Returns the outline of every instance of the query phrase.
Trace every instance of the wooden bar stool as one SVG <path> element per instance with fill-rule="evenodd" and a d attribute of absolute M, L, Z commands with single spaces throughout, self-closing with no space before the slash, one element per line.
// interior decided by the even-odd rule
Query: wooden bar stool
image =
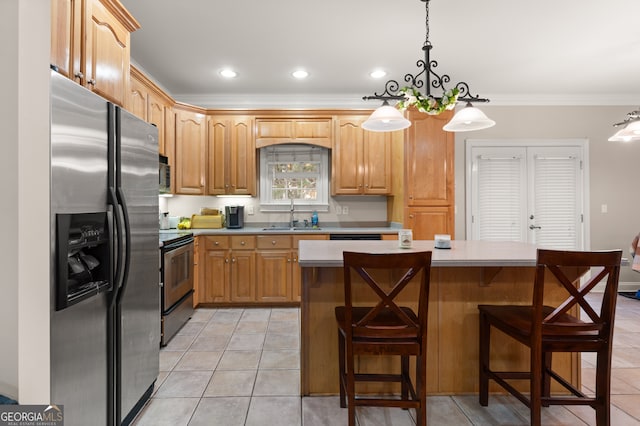
<path fill-rule="evenodd" d="M 370 406 L 416 408 L 418 426 L 426 426 L 426 344 L 428 295 L 430 278 L 431 252 L 413 252 L 386 254 L 372 254 L 344 252 L 344 285 L 345 305 L 336 307 L 335 314 L 338 325 L 340 387 L 340 406 L 348 408 L 349 426 L 355 425 L 355 406 Z M 356 373 L 354 358 L 358 355 L 400 355 L 400 373 Z M 379 396 L 369 398 L 356 396 L 356 382 L 400 382 L 400 398 Z M 419 282 L 418 313 L 407 307 L 400 307 L 394 300 L 414 278 Z M 409 356 L 416 356 L 416 373 L 415 382 L 410 378 Z M 376 279 L 384 269 L 390 272 L 385 277 L 394 277 L 390 286 Z M 358 301 L 362 297 L 369 302 L 364 306 Z"/>
<path fill-rule="evenodd" d="M 493 380 L 530 408 L 531 425 L 541 425 L 541 406 L 558 405 L 588 405 L 595 409 L 597 426 L 610 425 L 610 387 L 612 342 L 616 301 L 622 250 L 584 252 L 544 250 L 537 251 L 537 262 L 532 305 L 507 305 L 501 306 L 479 305 L 480 316 L 479 403 L 487 407 L 489 379 Z M 595 352 L 597 356 L 595 397 L 587 396 L 551 368 L 552 352 Z M 494 371 L 489 368 L 491 327 L 498 329 L 530 348 L 530 370 L 526 372 Z M 559 306 L 544 306 L 545 279 L 555 278 L 569 295 Z M 600 307 L 592 306 L 584 297 L 601 281 L 606 284 Z M 578 289 L 568 271 L 585 270 L 590 268 L 593 276 Z M 510 379 L 529 379 L 530 386 L 528 398 L 509 383 Z M 551 395 L 550 388 L 552 378 L 572 394 Z M 583 310 L 583 319 L 573 313 Z"/>

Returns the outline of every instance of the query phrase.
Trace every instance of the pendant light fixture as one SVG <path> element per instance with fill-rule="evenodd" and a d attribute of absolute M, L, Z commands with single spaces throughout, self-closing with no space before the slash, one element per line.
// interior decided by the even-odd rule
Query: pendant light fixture
<path fill-rule="evenodd" d="M 478 109 L 472 106 L 472 102 L 477 103 L 485 103 L 490 101 L 470 93 L 469 85 L 465 82 L 460 82 L 448 91 L 444 85 L 450 81 L 450 76 L 445 74 L 439 75 L 433 70 L 438 66 L 437 61 L 429 59 L 432 46 L 429 40 L 429 0 L 419 0 L 425 3 L 426 15 L 426 38 L 422 48 L 425 56 L 425 60 L 418 60 L 416 64 L 421 70 L 415 75 L 409 73 L 405 74 L 404 79 L 410 85 L 402 88 L 396 80 L 387 81 L 383 92 L 363 97 L 364 100 L 383 100 L 383 105 L 372 113 L 370 117 L 362 124 L 363 129 L 380 132 L 399 130 L 409 127 L 411 123 L 399 112 L 410 106 L 414 106 L 421 112 L 429 114 L 439 114 L 446 110 L 454 109 L 458 101 L 467 102 L 466 106 L 456 113 L 450 122 L 443 127 L 444 131 L 458 132 L 484 129 L 495 125 L 495 121 L 490 119 Z M 442 91 L 441 96 L 435 96 L 431 93 L 431 89 L 438 89 Z M 390 106 L 389 101 L 397 101 L 396 108 Z M 397 115 L 389 109 L 396 109 Z M 425 90 L 424 94 L 420 92 L 421 88 Z"/>
<path fill-rule="evenodd" d="M 614 124 L 614 127 L 623 126 L 623 128 L 618 131 L 608 139 L 608 141 L 617 142 L 625 142 L 640 141 L 640 110 L 636 110 L 628 113 L 627 117 L 624 121 Z"/>

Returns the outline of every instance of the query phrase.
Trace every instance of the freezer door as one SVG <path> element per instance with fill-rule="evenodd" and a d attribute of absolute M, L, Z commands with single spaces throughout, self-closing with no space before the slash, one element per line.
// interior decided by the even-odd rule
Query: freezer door
<path fill-rule="evenodd" d="M 125 425 L 139 407 L 140 403 L 149 396 L 144 394 L 153 386 L 159 371 L 160 319 L 160 291 L 158 279 L 159 262 L 158 251 L 158 161 L 157 128 L 141 120 L 124 110 L 116 114 L 120 123 L 120 171 L 116 173 L 119 177 L 124 196 L 130 227 L 131 248 L 130 253 L 128 278 L 123 289 L 120 307 L 120 372 L 121 406 L 120 413 Z"/>
<path fill-rule="evenodd" d="M 103 99 L 56 73 L 52 73 L 51 82 L 51 229 L 51 319 L 50 323 L 51 403 L 65 405 L 65 426 L 94 425 L 107 425 L 107 385 L 108 381 L 107 360 L 107 294 L 99 294 L 61 311 L 55 310 L 56 260 L 56 214 L 61 213 L 93 213 L 106 211 L 107 161 L 107 103 Z"/>

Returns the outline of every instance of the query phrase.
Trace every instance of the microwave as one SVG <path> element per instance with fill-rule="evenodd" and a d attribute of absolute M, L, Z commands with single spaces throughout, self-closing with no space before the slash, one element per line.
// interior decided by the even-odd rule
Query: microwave
<path fill-rule="evenodd" d="M 168 162 L 168 157 L 161 155 L 159 155 L 159 194 L 171 194 L 171 175 L 170 166 Z"/>

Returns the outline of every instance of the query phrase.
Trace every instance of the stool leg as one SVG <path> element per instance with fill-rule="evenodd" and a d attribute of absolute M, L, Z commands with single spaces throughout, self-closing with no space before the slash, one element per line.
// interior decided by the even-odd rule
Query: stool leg
<path fill-rule="evenodd" d="M 408 399 L 408 380 L 410 380 L 409 375 L 409 357 L 402 354 L 401 359 L 401 378 L 402 376 L 401 385 L 401 399 L 405 400 Z"/>
<path fill-rule="evenodd" d="M 551 376 L 547 373 L 551 369 L 552 361 L 552 352 L 543 352 L 542 357 L 543 361 L 542 374 L 542 397 L 550 397 Z M 547 403 L 542 402 L 542 406 L 548 407 L 551 404 Z"/>
<path fill-rule="evenodd" d="M 419 355 L 416 359 L 416 388 L 417 396 L 420 402 L 420 406 L 416 409 L 416 426 L 426 426 L 427 422 L 426 395 L 427 395 L 426 388 L 426 361 L 424 355 Z M 423 354 L 426 354 L 426 351 L 423 347 Z"/>
<path fill-rule="evenodd" d="M 543 366 L 542 351 L 540 344 L 535 342 L 531 348 L 530 373 L 530 406 L 531 426 L 541 426 L 541 407 Z"/>
<path fill-rule="evenodd" d="M 610 391 L 611 353 L 609 349 L 605 347 L 605 349 L 597 353 L 596 370 L 596 398 L 601 402 L 595 407 L 596 413 L 596 422 L 597 426 L 610 426 Z"/>
<path fill-rule="evenodd" d="M 339 375 L 340 397 L 340 408 L 346 408 L 346 400 L 345 389 L 346 385 L 345 380 L 345 346 L 344 337 L 338 329 L 338 337 L 339 359 Z"/>
<path fill-rule="evenodd" d="M 487 370 L 489 370 L 490 331 L 490 326 L 487 321 L 485 314 L 481 312 L 479 318 L 479 395 L 479 402 L 481 406 L 488 406 L 488 380 Z"/>

